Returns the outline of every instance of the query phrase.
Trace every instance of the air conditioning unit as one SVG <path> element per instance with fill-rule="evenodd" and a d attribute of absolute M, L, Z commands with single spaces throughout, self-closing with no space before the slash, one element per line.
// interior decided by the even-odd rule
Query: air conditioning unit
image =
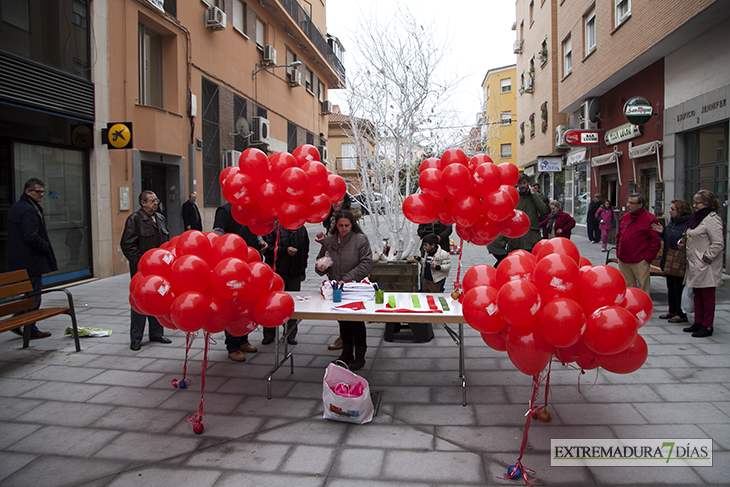
<path fill-rule="evenodd" d="M 566 125 L 558 125 L 555 130 L 555 147 L 561 149 L 566 149 L 571 147 L 567 144 L 565 142 L 564 136 L 567 131 L 570 130 L 570 127 Z"/>
<path fill-rule="evenodd" d="M 516 54 L 521 54 L 522 52 L 523 45 L 523 41 L 519 40 L 516 40 L 513 45 L 513 52 Z"/>
<path fill-rule="evenodd" d="M 263 63 L 268 64 L 276 64 L 276 51 L 273 46 L 269 45 L 265 45 L 263 49 Z"/>
<path fill-rule="evenodd" d="M 270 124 L 269 120 L 263 117 L 252 117 L 252 130 L 251 143 L 256 144 L 269 144 L 270 138 Z"/>
<path fill-rule="evenodd" d="M 226 15 L 224 11 L 217 7 L 210 6 L 206 11 L 205 24 L 206 28 L 209 28 L 213 30 L 224 30 L 226 27 Z"/>
<path fill-rule="evenodd" d="M 333 105 L 331 101 L 327 100 L 326 100 L 322 102 L 322 113 L 325 114 L 331 114 L 333 110 Z"/>
<path fill-rule="evenodd" d="M 302 80 L 303 76 L 301 71 L 294 69 L 291 73 L 290 84 L 292 87 L 301 86 L 302 84 Z"/>
<path fill-rule="evenodd" d="M 325 164 L 328 158 L 328 150 L 326 146 L 322 145 L 318 147 L 318 149 L 320 153 L 320 161 Z"/>
<path fill-rule="evenodd" d="M 228 167 L 237 166 L 241 153 L 241 152 L 233 150 L 227 150 L 225 153 L 225 166 L 223 167 Z"/>

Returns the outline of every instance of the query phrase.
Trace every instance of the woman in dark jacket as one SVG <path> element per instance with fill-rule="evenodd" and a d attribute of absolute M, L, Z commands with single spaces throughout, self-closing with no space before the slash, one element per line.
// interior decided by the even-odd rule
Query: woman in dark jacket
<path fill-rule="evenodd" d="M 563 237 L 569 239 L 571 236 L 571 231 L 575 226 L 575 220 L 567 213 L 562 211 L 562 204 L 556 200 L 552 200 L 549 205 L 550 211 L 550 215 L 541 222 L 539 226 L 543 228 L 543 238 Z"/>
<path fill-rule="evenodd" d="M 678 242 L 682 237 L 686 229 L 686 225 L 692 214 L 692 210 L 689 204 L 684 200 L 675 199 L 671 201 L 670 212 L 670 223 L 665 227 L 658 223 L 652 225 L 652 229 L 660 233 L 663 243 L 663 251 L 660 263 L 665 275 L 667 286 L 669 310 L 666 314 L 660 315 L 660 319 L 668 319 L 668 323 L 683 323 L 688 321 L 687 316 L 681 308 L 681 298 L 684 286 L 683 281 L 686 269 L 686 257 L 684 261 L 684 270 L 666 267 L 667 256 L 670 250 L 678 251 Z"/>
<path fill-rule="evenodd" d="M 315 269 L 318 275 L 327 275 L 329 279 L 337 281 L 340 285 L 350 281 L 359 281 L 368 276 L 372 267 L 372 253 L 369 242 L 350 211 L 342 210 L 334 215 L 336 225 L 324 240 L 317 258 Z M 365 323 L 361 321 L 339 321 L 340 336 L 342 340 L 342 352 L 338 360 L 345 362 L 351 370 L 358 370 L 365 365 L 365 355 L 367 348 Z M 325 262 L 325 256 L 329 256 L 329 262 Z"/>

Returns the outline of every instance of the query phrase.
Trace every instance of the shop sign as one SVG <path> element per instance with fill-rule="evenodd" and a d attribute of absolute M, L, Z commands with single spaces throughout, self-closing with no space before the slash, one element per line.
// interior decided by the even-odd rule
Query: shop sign
<path fill-rule="evenodd" d="M 658 141 L 655 141 L 636 146 L 629 146 L 629 158 L 634 159 L 648 156 L 657 154 L 657 148 L 662 143 Z"/>
<path fill-rule="evenodd" d="M 566 162 L 567 166 L 572 166 L 581 162 L 585 160 L 587 153 L 587 149 L 581 149 L 579 150 L 573 151 L 567 154 L 566 158 Z"/>
<path fill-rule="evenodd" d="M 567 130 L 564 135 L 564 140 L 567 145 L 572 146 L 598 146 L 601 144 L 600 137 L 600 132 L 595 130 Z"/>
<path fill-rule="evenodd" d="M 641 127 L 639 126 L 628 123 L 607 131 L 604 136 L 604 141 L 606 145 L 614 145 L 620 142 L 641 136 Z"/>
<path fill-rule="evenodd" d="M 562 156 L 538 156 L 538 172 L 562 172 Z"/>
<path fill-rule="evenodd" d="M 528 176 L 533 176 L 535 173 L 535 167 L 534 165 L 524 169 L 524 174 Z"/>
<path fill-rule="evenodd" d="M 653 114 L 653 107 L 647 99 L 642 97 L 637 96 L 629 99 L 624 106 L 624 114 L 627 121 L 632 124 L 638 125 L 642 125 L 648 122 L 651 118 Z"/>
<path fill-rule="evenodd" d="M 132 123 L 130 122 L 111 122 L 107 124 L 107 128 L 102 130 L 102 144 L 107 145 L 109 149 L 122 149 L 133 148 Z"/>

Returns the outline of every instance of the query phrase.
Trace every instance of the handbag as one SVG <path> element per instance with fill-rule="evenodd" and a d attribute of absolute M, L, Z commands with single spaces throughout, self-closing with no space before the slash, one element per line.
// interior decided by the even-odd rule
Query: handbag
<path fill-rule="evenodd" d="M 324 411 L 323 418 L 338 421 L 357 424 L 363 424 L 372 421 L 374 410 L 368 381 L 362 377 L 347 369 L 336 364 L 330 363 L 327 368 L 323 380 L 323 390 L 322 394 Z"/>
<path fill-rule="evenodd" d="M 687 266 L 686 251 L 684 248 L 676 250 L 671 248 L 669 248 L 666 255 L 665 264 L 663 270 L 665 274 L 673 276 L 682 277 L 685 275 Z"/>

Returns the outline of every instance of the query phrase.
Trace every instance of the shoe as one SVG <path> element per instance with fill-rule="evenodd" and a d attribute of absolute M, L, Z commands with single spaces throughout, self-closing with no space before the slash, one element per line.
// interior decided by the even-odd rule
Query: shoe
<path fill-rule="evenodd" d="M 341 355 L 336 359 L 331 362 L 335 363 L 339 361 L 343 362 L 349 366 L 354 360 L 353 349 L 353 345 L 343 345 Z"/>
<path fill-rule="evenodd" d="M 702 326 L 698 331 L 694 332 L 691 336 L 694 337 L 707 337 L 712 336 L 713 332 L 713 327 L 706 327 Z"/>
<path fill-rule="evenodd" d="M 356 346 L 355 349 L 355 358 L 353 362 L 348 364 L 350 370 L 353 371 L 361 369 L 365 364 L 365 354 L 368 346 Z"/>
<path fill-rule="evenodd" d="M 11 330 L 10 331 L 20 336 L 23 336 L 23 332 L 18 328 L 15 328 Z"/>
<path fill-rule="evenodd" d="M 266 345 L 271 344 L 274 340 L 275 338 L 272 336 L 264 336 L 261 343 L 262 345 Z"/>
<path fill-rule="evenodd" d="M 698 323 L 694 323 L 693 325 L 689 327 L 683 328 L 683 332 L 692 333 L 696 332 L 702 328 L 702 324 Z"/>
<path fill-rule="evenodd" d="M 675 317 L 676 315 L 677 317 L 677 313 L 672 312 L 668 312 L 664 314 L 659 316 L 660 319 L 670 319 Z"/>
<path fill-rule="evenodd" d="M 249 353 L 255 353 L 259 350 L 256 347 L 249 343 L 244 343 L 246 344 L 241 345 L 241 351 Z"/>
<path fill-rule="evenodd" d="M 327 346 L 328 350 L 337 350 L 342 349 L 342 341 L 341 337 L 338 337 L 335 341 L 335 342 Z"/>
<path fill-rule="evenodd" d="M 164 344 L 170 344 L 172 341 L 168 338 L 162 335 L 161 336 L 153 337 L 150 338 L 150 342 L 156 342 Z"/>
<path fill-rule="evenodd" d="M 680 316 L 676 316 L 668 320 L 668 323 L 684 323 L 688 322 L 688 318 L 686 316 L 682 317 Z"/>
<path fill-rule="evenodd" d="M 43 332 L 39 330 L 33 330 L 35 331 L 31 331 L 30 339 L 41 339 L 46 338 L 52 336 L 52 332 Z M 23 336 L 23 331 L 18 328 L 17 328 L 10 330 L 14 333 L 20 336 Z"/>
<path fill-rule="evenodd" d="M 607 252 L 607 249 L 606 248 L 602 248 L 601 251 L 602 252 Z"/>
<path fill-rule="evenodd" d="M 141 345 L 140 341 L 132 341 L 130 345 L 130 349 L 134 351 L 138 351 L 141 349 Z"/>
<path fill-rule="evenodd" d="M 228 354 L 228 356 L 232 361 L 239 362 L 245 362 L 246 360 L 245 356 L 241 350 L 237 350 Z"/>
<path fill-rule="evenodd" d="M 287 339 L 287 343 L 290 345 L 296 345 L 298 343 L 296 339 L 297 338 L 292 337 L 288 337 Z"/>

